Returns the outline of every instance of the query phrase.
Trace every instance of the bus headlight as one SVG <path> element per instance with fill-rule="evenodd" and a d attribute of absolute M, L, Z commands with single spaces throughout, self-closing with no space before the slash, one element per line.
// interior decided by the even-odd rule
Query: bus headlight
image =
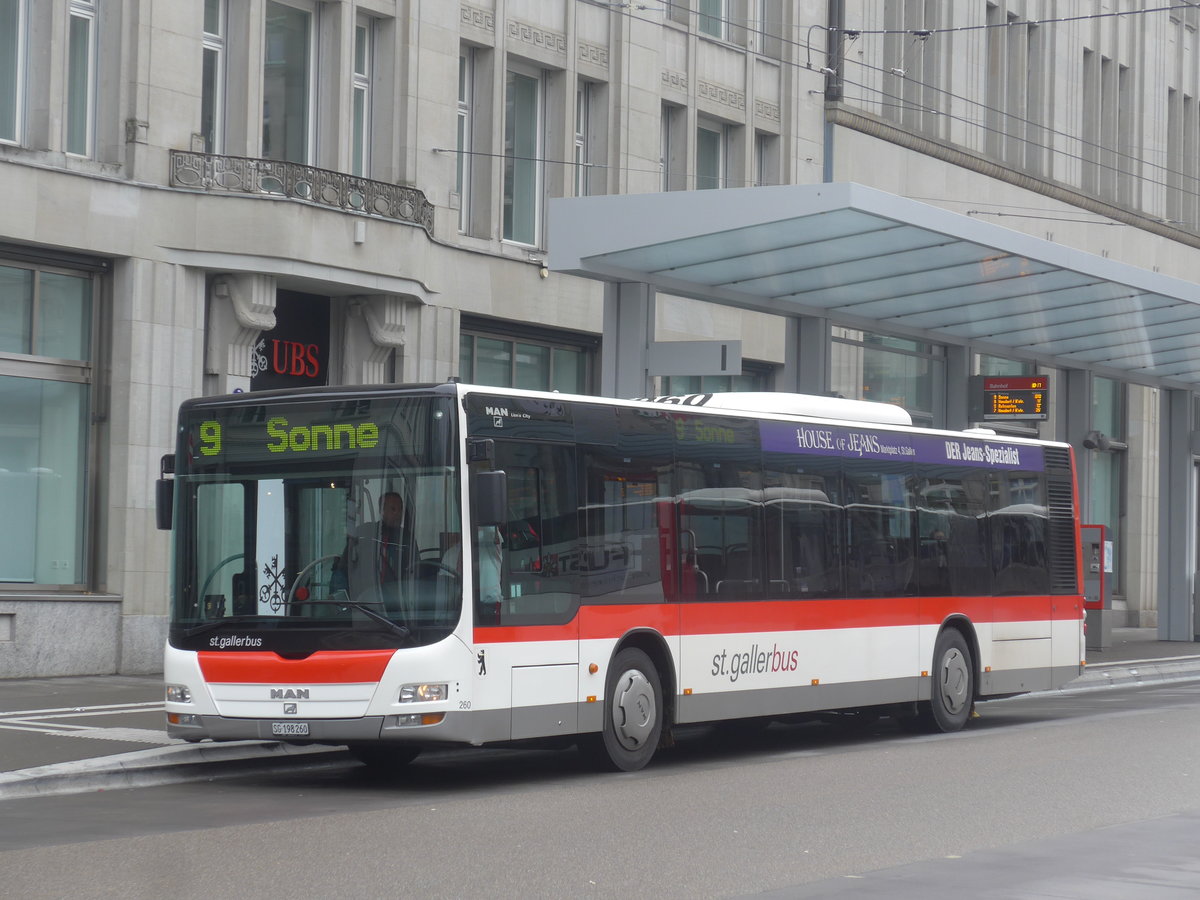
<path fill-rule="evenodd" d="M 175 684 L 166 684 L 166 701 L 176 703 L 192 703 L 192 696 L 190 690 L 187 686 Z"/>
<path fill-rule="evenodd" d="M 445 701 L 448 696 L 448 685 L 444 683 L 423 683 L 419 684 L 406 684 L 400 688 L 399 702 L 404 703 L 416 702 Z"/>

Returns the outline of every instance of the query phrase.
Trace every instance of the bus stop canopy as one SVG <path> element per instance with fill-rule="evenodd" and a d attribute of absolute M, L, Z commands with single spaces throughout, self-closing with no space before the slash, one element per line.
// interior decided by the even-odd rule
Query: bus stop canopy
<path fill-rule="evenodd" d="M 659 291 L 783 315 L 821 315 L 848 326 L 919 336 L 929 340 L 986 346 L 1068 367 L 1109 369 L 1135 380 L 1192 388 L 1200 385 L 1200 285 L 1026 235 L 1005 227 L 856 184 L 821 184 L 556 199 L 550 202 L 550 269 L 605 281 L 647 283 Z"/>

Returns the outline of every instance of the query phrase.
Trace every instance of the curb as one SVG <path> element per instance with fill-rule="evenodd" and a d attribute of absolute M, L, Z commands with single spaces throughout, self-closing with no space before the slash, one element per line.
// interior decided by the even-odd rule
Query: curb
<path fill-rule="evenodd" d="M 328 746 L 297 746 L 268 741 L 239 741 L 241 742 L 173 745 L 97 758 L 39 766 L 0 774 L 0 800 L 180 783 L 249 774 L 262 769 L 298 771 L 329 767 L 348 760 L 344 748 Z"/>
<path fill-rule="evenodd" d="M 1200 680 L 1200 655 L 1172 657 L 1093 664 L 1087 666 L 1083 675 L 1068 684 L 1049 693 L 1070 693 L 1142 685 Z"/>

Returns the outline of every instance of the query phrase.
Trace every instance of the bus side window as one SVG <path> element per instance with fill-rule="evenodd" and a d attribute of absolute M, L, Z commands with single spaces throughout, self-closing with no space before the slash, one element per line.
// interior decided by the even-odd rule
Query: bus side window
<path fill-rule="evenodd" d="M 992 563 L 995 593 L 999 595 L 1049 594 L 1050 586 L 1046 547 L 1047 512 L 1043 477 L 1039 473 L 1017 472 L 998 473 L 999 491 L 988 518 L 992 537 Z"/>
<path fill-rule="evenodd" d="M 865 596 L 901 596 L 916 593 L 913 485 L 911 469 L 907 465 L 851 460 L 846 462 L 847 504 L 848 590 L 851 594 Z"/>
<path fill-rule="evenodd" d="M 756 598 L 764 596 L 763 542 L 763 507 L 761 455 L 757 423 L 745 418 L 698 416 L 677 410 L 674 410 L 675 486 L 683 551 L 694 536 L 694 589 L 690 597 L 681 590 L 681 599 Z M 682 558 L 681 578 L 693 558 Z"/>
<path fill-rule="evenodd" d="M 841 462 L 838 458 L 772 453 L 766 455 L 764 477 L 764 547 L 768 596 L 806 600 L 843 596 L 844 538 L 846 534 L 841 486 Z"/>
<path fill-rule="evenodd" d="M 477 595 L 478 621 L 485 624 L 551 624 L 567 622 L 575 616 L 579 602 L 578 576 L 575 563 L 579 552 L 579 507 L 574 452 L 573 447 L 529 441 L 497 441 L 495 467 L 506 471 L 508 490 L 508 515 L 501 532 L 501 584 L 499 608 Z M 476 535 L 476 570 L 482 576 L 485 569 L 484 549 Z"/>
<path fill-rule="evenodd" d="M 989 492 L 989 474 L 984 470 L 965 467 L 925 467 L 916 490 L 918 513 L 918 556 L 920 593 L 930 596 L 990 594 L 992 577 L 989 561 L 986 516 Z"/>

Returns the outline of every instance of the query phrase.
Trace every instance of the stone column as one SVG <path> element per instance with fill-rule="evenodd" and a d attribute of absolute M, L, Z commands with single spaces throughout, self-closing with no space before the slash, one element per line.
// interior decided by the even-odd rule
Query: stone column
<path fill-rule="evenodd" d="M 605 283 L 604 304 L 604 328 L 601 355 L 601 396 L 625 398 L 647 396 L 652 394 L 648 372 L 649 347 L 654 338 L 656 294 L 653 286 L 639 282 Z"/>

